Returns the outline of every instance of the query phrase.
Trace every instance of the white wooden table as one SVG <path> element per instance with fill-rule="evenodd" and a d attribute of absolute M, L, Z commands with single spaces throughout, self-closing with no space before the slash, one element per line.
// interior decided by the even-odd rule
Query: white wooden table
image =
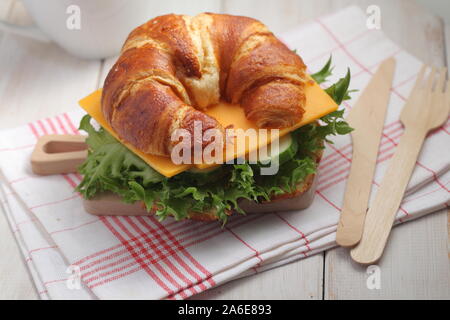
<path fill-rule="evenodd" d="M 381 269 L 381 290 L 368 290 L 366 284 L 366 269 L 351 262 L 346 249 L 337 248 L 261 274 L 232 282 L 204 293 L 193 298 L 230 299 L 408 299 L 422 298 L 427 299 L 442 298 L 449 299 L 450 277 L 448 246 L 448 222 L 447 213 L 445 210 L 395 228 L 384 256 L 379 265 Z M 21 37 L 0 33 L 0 128 L 14 127 L 34 120 L 70 110 L 79 99 L 100 86 L 113 61 L 82 61 L 70 56 L 52 44 L 42 44 Z M 378 4 L 382 11 L 382 28 L 396 42 L 428 64 L 445 65 L 445 44 L 444 23 L 411 0 L 380 1 L 374 0 L 320 0 L 316 1 L 300 0 L 202 0 L 190 1 L 166 0 L 155 2 L 155 9 L 152 16 L 168 12 L 193 14 L 204 11 L 229 13 L 251 16 L 262 20 L 275 32 L 280 32 L 303 22 L 352 4 L 357 4 L 364 10 L 371 4 Z M 4 215 L 0 214 L 0 299 L 37 299 L 37 295 Z M 26 24 L 30 22 L 19 0 L 0 0 L 0 18 Z M 447 27 L 447 45 L 450 45 L 450 28 Z"/>

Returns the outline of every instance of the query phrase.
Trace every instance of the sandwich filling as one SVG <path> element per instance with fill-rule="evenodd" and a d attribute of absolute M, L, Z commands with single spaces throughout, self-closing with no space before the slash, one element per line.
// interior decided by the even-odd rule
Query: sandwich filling
<path fill-rule="evenodd" d="M 343 119 L 343 110 L 338 110 L 326 115 L 319 120 L 301 127 L 290 133 L 277 156 L 279 163 L 279 171 L 273 175 L 264 175 L 260 172 L 266 163 L 257 163 L 225 164 L 204 170 L 192 169 L 169 178 L 160 174 L 101 127 L 97 129 L 91 124 L 91 117 L 87 114 L 80 123 L 80 129 L 88 133 L 87 143 L 89 147 L 89 153 L 87 159 L 78 170 L 84 177 L 77 190 L 88 200 L 101 192 L 112 192 L 120 196 L 124 202 L 129 203 L 140 201 L 161 220 L 171 215 L 179 221 L 196 214 L 211 213 L 225 224 L 231 211 L 243 213 L 238 203 L 241 198 L 257 202 L 269 201 L 282 195 L 295 193 L 299 185 L 311 174 L 315 174 L 318 164 L 318 157 L 324 146 L 330 136 L 347 134 L 352 130 Z M 338 105 L 343 101 L 349 99 L 350 72 L 325 90 Z M 331 74 L 331 58 L 319 72 L 310 76 L 319 84 L 324 83 Z"/>

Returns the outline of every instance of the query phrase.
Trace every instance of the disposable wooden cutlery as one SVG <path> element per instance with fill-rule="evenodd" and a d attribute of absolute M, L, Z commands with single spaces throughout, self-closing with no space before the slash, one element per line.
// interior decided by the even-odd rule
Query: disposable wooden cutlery
<path fill-rule="evenodd" d="M 355 130 L 351 132 L 353 147 L 353 152 L 351 168 L 347 182 L 343 205 L 337 231 L 336 240 L 339 245 L 346 247 L 354 246 L 360 241 L 367 209 L 380 141 L 384 124 L 386 111 L 389 101 L 390 92 L 396 63 L 394 58 L 390 58 L 383 62 L 360 97 L 355 105 L 351 110 L 346 120 Z"/>
<path fill-rule="evenodd" d="M 424 66 L 421 70 L 414 87 L 402 111 L 400 119 L 405 129 L 394 155 L 389 164 L 374 200 L 371 204 L 366 217 L 361 241 L 351 252 L 351 256 L 357 263 L 368 264 L 375 263 L 382 255 L 397 212 L 414 168 L 424 140 L 428 132 L 439 127 L 447 120 L 450 109 L 450 81 L 445 81 L 447 69 L 443 68 L 437 73 L 434 66 L 425 81 L 425 72 L 428 68 Z"/>

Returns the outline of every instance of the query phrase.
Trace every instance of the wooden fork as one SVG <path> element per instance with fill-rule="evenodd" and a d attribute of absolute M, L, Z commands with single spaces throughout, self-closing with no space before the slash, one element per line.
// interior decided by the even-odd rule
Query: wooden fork
<path fill-rule="evenodd" d="M 354 261 L 364 264 L 373 264 L 381 257 L 384 249 L 397 212 L 414 168 L 424 140 L 428 132 L 441 126 L 447 120 L 450 109 L 450 81 L 445 82 L 446 74 L 446 68 L 441 68 L 438 75 L 434 66 L 423 84 L 427 67 L 423 66 L 419 74 L 413 90 L 402 111 L 400 119 L 405 129 L 394 155 L 390 162 L 374 200 L 371 204 L 366 217 L 363 234 L 360 243 L 350 252 Z"/>

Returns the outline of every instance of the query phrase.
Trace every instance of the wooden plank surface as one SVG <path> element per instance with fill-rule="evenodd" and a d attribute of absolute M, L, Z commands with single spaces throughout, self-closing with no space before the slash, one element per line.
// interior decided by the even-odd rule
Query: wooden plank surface
<path fill-rule="evenodd" d="M 446 21 L 448 22 L 445 22 L 444 32 L 445 38 L 445 45 L 446 61 L 446 65 L 449 70 L 450 70 L 450 22 Z M 450 210 L 448 210 L 447 222 L 448 240 L 448 256 L 450 260 Z"/>
<path fill-rule="evenodd" d="M 251 277 L 234 281 L 204 293 L 196 298 L 271 299 L 299 299 L 390 298 L 449 298 L 449 274 L 447 240 L 447 214 L 443 211 L 395 228 L 385 255 L 380 264 L 382 290 L 368 290 L 366 286 L 367 275 L 364 269 L 352 264 L 346 249 L 336 249 Z M 63 112 L 72 108 L 78 99 L 101 84 L 114 60 L 85 62 L 71 57 L 55 46 L 40 44 L 30 40 L 0 33 L 0 124 L 1 128 L 17 126 L 31 120 Z M 279 32 L 324 14 L 332 12 L 351 4 L 359 4 L 364 10 L 368 4 L 378 4 L 382 10 L 382 27 L 391 38 L 423 61 L 441 66 L 444 62 L 443 23 L 434 16 L 427 14 L 411 1 L 406 0 L 390 1 L 362 0 L 321 0 L 317 1 L 295 0 L 200 0 L 187 3 L 175 0 L 156 2 L 152 16 L 165 12 L 194 13 L 202 11 L 216 11 L 252 16 L 262 20 L 275 32 Z M 0 274 L 9 276 L 0 278 L 0 298 L 36 298 L 36 294 L 4 216 L 0 214 L 1 255 L 9 258 L 0 260 Z M 14 5 L 13 9 L 7 4 L 17 0 L 0 1 L 0 18 L 5 17 L 22 22 L 28 21 L 20 5 Z"/>
<path fill-rule="evenodd" d="M 449 299 L 449 291 L 447 245 L 447 235 L 437 223 L 444 221 L 443 227 L 445 227 L 446 211 L 441 211 L 412 222 L 408 222 L 393 229 L 390 240 L 383 257 L 377 265 L 380 269 L 380 289 L 368 289 L 366 284 L 368 276 L 367 269 L 353 262 L 349 256 L 348 249 L 339 248 L 327 252 L 325 270 L 325 299 Z"/>
<path fill-rule="evenodd" d="M 0 274 L 4 276 L 0 276 L 0 299 L 36 299 L 38 296 L 25 262 L 23 257 L 16 242 L 7 219 L 0 206 L 0 233 L 1 237 L 0 246 L 0 253 L 3 258 L 0 261 Z M 0 2 L 0 20 L 8 19 L 13 6 L 12 1 L 4 1 Z M 0 31 L 0 53 L 5 46 L 5 34 Z M 0 102 L 0 114 L 3 114 L 3 110 L 7 106 Z M 3 116 L 0 116 L 0 121 L 2 121 Z M 3 123 L 0 123 L 0 128 L 2 128 Z"/>

